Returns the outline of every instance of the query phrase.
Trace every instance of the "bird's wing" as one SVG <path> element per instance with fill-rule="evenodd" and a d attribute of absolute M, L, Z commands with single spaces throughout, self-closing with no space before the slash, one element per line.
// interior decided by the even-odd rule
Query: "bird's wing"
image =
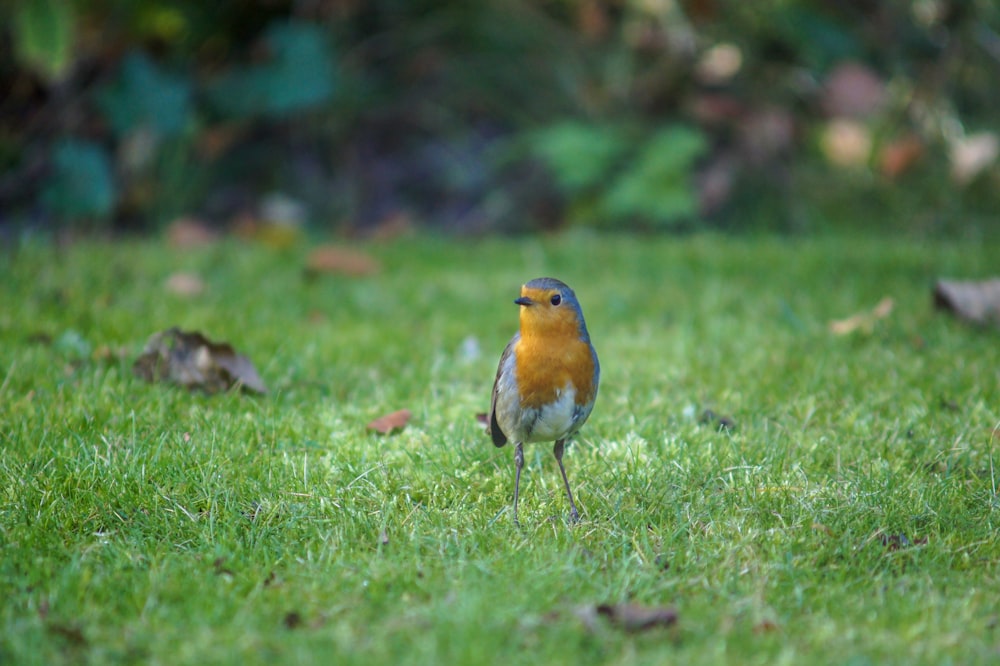
<path fill-rule="evenodd" d="M 505 348 L 500 359 L 493 387 L 489 415 L 489 432 L 495 446 L 500 447 L 504 446 L 507 442 L 507 436 L 501 429 L 498 423 L 496 415 L 496 409 L 500 380 L 505 365 L 512 354 L 514 346 L 520 334 L 515 334 Z"/>

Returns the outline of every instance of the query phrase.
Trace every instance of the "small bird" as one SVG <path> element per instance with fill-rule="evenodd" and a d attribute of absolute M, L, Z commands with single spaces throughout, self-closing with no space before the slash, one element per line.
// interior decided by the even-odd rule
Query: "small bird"
<path fill-rule="evenodd" d="M 541 277 L 522 285 L 520 297 L 513 302 L 520 306 L 520 328 L 502 352 L 493 388 L 489 418 L 489 431 L 494 444 L 500 448 L 510 441 L 516 443 L 514 454 L 516 473 L 513 506 L 514 523 L 518 524 L 517 513 L 520 475 L 524 462 L 523 443 L 555 440 L 553 452 L 560 469 L 571 509 L 570 520 L 575 523 L 579 517 L 562 460 L 565 443 L 586 421 L 594 407 L 600 376 L 600 368 L 597 353 L 592 345 L 579 302 L 571 288 L 556 278 Z"/>

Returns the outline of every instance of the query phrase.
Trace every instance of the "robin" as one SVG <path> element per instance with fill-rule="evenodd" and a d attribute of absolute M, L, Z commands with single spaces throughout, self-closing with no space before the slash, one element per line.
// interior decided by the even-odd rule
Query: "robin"
<path fill-rule="evenodd" d="M 586 421 L 593 409 L 598 389 L 600 370 L 597 354 L 591 343 L 580 304 L 571 288 L 556 278 L 542 277 L 522 285 L 520 297 L 513 302 L 520 307 L 520 327 L 502 353 L 493 388 L 489 419 L 489 432 L 495 445 L 502 448 L 509 440 L 515 443 L 514 456 L 516 471 L 513 511 L 516 525 L 520 475 L 524 464 L 523 443 L 554 440 L 553 452 L 560 469 L 571 509 L 570 518 L 574 523 L 579 517 L 562 460 L 566 441 L 576 433 Z"/>

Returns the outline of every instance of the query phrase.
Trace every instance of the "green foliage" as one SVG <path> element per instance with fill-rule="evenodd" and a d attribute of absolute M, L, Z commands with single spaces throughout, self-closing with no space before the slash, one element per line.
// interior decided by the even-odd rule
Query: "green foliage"
<path fill-rule="evenodd" d="M 43 201 L 52 212 L 61 217 L 69 219 L 83 218 L 100 221 L 111 213 L 115 202 L 116 190 L 112 166 L 106 151 L 100 144 L 76 139 L 62 139 L 53 145 L 53 171 L 46 184 Z"/>
<path fill-rule="evenodd" d="M 609 187 L 603 197 L 603 208 L 611 218 L 649 220 L 656 224 L 670 224 L 682 219 L 690 219 L 697 213 L 697 198 L 692 182 L 693 164 L 706 150 L 706 141 L 700 131 L 688 127 L 674 126 L 659 130 L 636 152 L 634 165 L 630 165 Z"/>
<path fill-rule="evenodd" d="M 189 125 L 192 119 L 191 87 L 189 81 L 180 76 L 167 74 L 143 53 L 137 52 L 128 55 L 122 63 L 117 79 L 98 93 L 97 99 L 100 109 L 118 138 L 124 137 L 136 129 L 147 129 L 162 137 L 172 137 L 181 134 Z"/>
<path fill-rule="evenodd" d="M 350 220 L 359 227 L 397 217 L 454 230 L 521 229 L 570 221 L 621 228 L 708 224 L 745 230 L 751 217 L 773 228 L 808 230 L 817 198 L 855 201 L 856 177 L 837 167 L 819 188 L 801 186 L 828 157 L 809 146 L 829 120 L 826 75 L 853 60 L 883 99 L 871 118 L 859 119 L 875 150 L 859 171 L 873 197 L 888 201 L 903 191 L 913 204 L 880 213 L 888 229 L 917 209 L 939 218 L 968 219 L 968 200 L 980 209 L 996 208 L 997 188 L 964 189 L 946 176 L 956 128 L 995 128 L 1000 96 L 987 50 L 1000 27 L 1000 4 L 988 2 L 832 3 L 820 0 L 536 3 L 530 0 L 291 2 L 12 0 L 0 4 L 0 16 L 12 48 L 0 51 L 0 69 L 8 82 L 0 116 L 0 204 L 5 220 L 31 220 L 51 189 L 38 173 L 59 174 L 52 137 L 84 137 L 105 152 L 115 184 L 108 222 L 145 225 L 176 208 L 224 221 L 238 210 L 254 209 L 265 192 L 279 189 L 311 210 L 310 219 Z M 926 149 L 909 168 L 881 179 L 881 152 L 911 138 Z M 530 160 L 497 162 L 495 156 L 516 154 L 528 136 Z M 663 131 L 668 151 L 647 146 Z M 697 197 L 690 179 L 696 166 L 702 173 Z M 996 161 L 983 170 L 985 183 L 996 177 Z M 58 220 L 70 222 L 71 211 L 95 208 L 68 206 Z M 553 179 L 538 178 L 537 163 L 545 164 Z M 928 195 L 924 181 L 935 181 L 941 194 Z"/>
<path fill-rule="evenodd" d="M 777 32 L 776 36 L 791 46 L 796 61 L 816 72 L 823 72 L 836 63 L 846 61 L 861 61 L 864 55 L 861 42 L 847 25 L 823 11 L 805 4 L 793 4 L 773 13 L 775 20 L 770 28 Z"/>
<path fill-rule="evenodd" d="M 57 81 L 65 76 L 74 60 L 73 48 L 74 42 L 75 16 L 74 3 L 61 0 L 20 0 L 14 8 L 13 35 L 13 42 L 18 59 L 47 79 Z"/>
<path fill-rule="evenodd" d="M 586 222 L 600 224 L 610 222 L 620 226 L 638 223 L 667 226 L 692 217 L 697 213 L 697 198 L 693 188 L 692 175 L 695 162 L 706 151 L 706 140 L 700 131 L 691 127 L 677 125 L 660 128 L 648 136 L 643 132 L 609 124 L 603 126 L 567 120 L 531 134 L 530 151 L 546 165 L 565 195 L 575 202 L 576 213 Z"/>
<path fill-rule="evenodd" d="M 546 164 L 555 178 L 558 185 L 569 195 L 577 195 L 600 184 L 629 148 L 630 144 L 627 134 L 622 128 L 612 125 L 589 124 L 577 121 L 565 121 L 530 134 L 530 151 Z"/>
<path fill-rule="evenodd" d="M 299 112 L 317 108 L 331 100 L 336 86 L 336 70 L 333 49 L 323 28 L 317 25 L 295 20 L 270 24 L 263 38 L 269 53 L 269 59 L 264 63 L 236 68 L 209 85 L 207 93 L 213 107 L 223 114 L 236 117 L 254 117 L 285 118 Z"/>

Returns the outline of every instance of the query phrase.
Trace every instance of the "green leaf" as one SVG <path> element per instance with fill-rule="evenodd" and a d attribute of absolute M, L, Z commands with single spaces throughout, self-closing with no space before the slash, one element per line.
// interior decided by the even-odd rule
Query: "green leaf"
<path fill-rule="evenodd" d="M 61 79 L 68 71 L 72 62 L 72 54 L 74 23 L 74 15 L 71 3 L 59 0 L 24 0 L 16 10 L 13 23 L 13 40 L 17 59 L 48 80 L 52 81 Z"/>
<path fill-rule="evenodd" d="M 645 146 L 641 148 L 630 168 L 617 178 L 603 197 L 602 208 L 610 218 L 622 218 L 641 217 L 658 224 L 670 224 L 681 218 L 693 215 L 696 211 L 696 197 L 689 180 L 695 160 L 705 151 L 706 140 L 698 130 L 681 126 L 671 126 L 657 132 Z"/>
<path fill-rule="evenodd" d="M 575 121 L 568 121 L 556 124 L 534 133 L 531 138 L 531 150 L 551 171 L 559 186 L 569 194 L 575 194 L 596 184 L 604 178 L 627 149 L 628 141 L 622 128 L 591 125 Z"/>
<path fill-rule="evenodd" d="M 265 40 L 273 58 L 264 64 L 238 69 L 215 81 L 209 88 L 209 101 L 223 114 L 239 117 L 251 117 L 260 115 L 278 118 L 321 105 L 331 99 L 335 90 L 336 76 L 334 54 L 325 31 L 320 26 L 294 20 L 272 23 L 265 35 Z"/>
<path fill-rule="evenodd" d="M 43 192 L 43 203 L 54 213 L 65 218 L 105 217 L 112 211 L 116 195 L 112 167 L 108 155 L 100 145 L 93 142 L 75 139 L 63 139 L 54 146 L 52 156 L 52 172 Z"/>
<path fill-rule="evenodd" d="M 174 136 L 182 133 L 188 124 L 191 112 L 191 87 L 185 79 L 164 73 L 144 53 L 131 53 L 123 62 L 116 81 L 98 92 L 97 102 L 116 135 L 122 137 L 138 127 L 145 126 L 163 136 Z"/>

